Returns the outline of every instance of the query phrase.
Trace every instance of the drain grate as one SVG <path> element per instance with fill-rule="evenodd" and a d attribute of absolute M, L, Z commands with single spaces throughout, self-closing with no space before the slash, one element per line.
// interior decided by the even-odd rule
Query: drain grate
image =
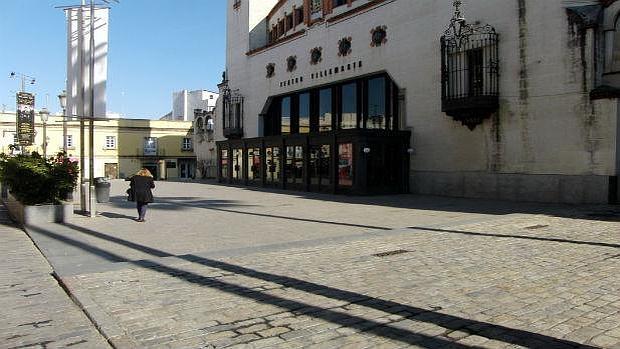
<path fill-rule="evenodd" d="M 549 225 L 532 225 L 534 226 L 529 226 L 524 228 L 524 229 L 533 230 L 549 227 Z"/>
<path fill-rule="evenodd" d="M 411 252 L 411 251 L 400 249 L 402 250 L 397 250 L 384 252 L 373 254 L 373 256 L 378 257 L 384 257 L 396 255 L 403 254 Z"/>

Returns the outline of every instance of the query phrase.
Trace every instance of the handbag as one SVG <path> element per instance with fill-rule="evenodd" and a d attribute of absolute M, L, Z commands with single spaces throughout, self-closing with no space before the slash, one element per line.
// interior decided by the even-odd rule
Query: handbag
<path fill-rule="evenodd" d="M 134 191 L 133 188 L 128 188 L 126 192 L 128 195 L 127 200 L 132 202 L 135 201 Z"/>

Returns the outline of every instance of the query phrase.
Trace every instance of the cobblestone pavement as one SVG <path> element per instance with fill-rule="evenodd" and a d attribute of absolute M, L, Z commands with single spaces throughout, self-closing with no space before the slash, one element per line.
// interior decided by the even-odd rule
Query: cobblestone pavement
<path fill-rule="evenodd" d="M 345 198 L 326 196 L 304 196 L 191 183 L 158 183 L 158 203 L 150 208 L 147 224 L 131 222 L 132 208 L 117 197 L 111 204 L 100 206 L 102 216 L 94 219 L 81 218 L 66 226 L 54 225 L 31 228 L 31 233 L 69 289 L 116 347 L 183 348 L 298 348 L 620 348 L 620 210 L 616 207 L 593 207 L 525 205 L 482 201 L 404 196 L 365 198 Z M 112 194 L 122 193 L 123 187 L 116 182 Z"/>
<path fill-rule="evenodd" d="M 109 348 L 109 346 L 82 311 L 74 304 L 52 276 L 52 269 L 24 232 L 9 223 L 7 212 L 1 207 L 0 215 L 0 348 Z"/>

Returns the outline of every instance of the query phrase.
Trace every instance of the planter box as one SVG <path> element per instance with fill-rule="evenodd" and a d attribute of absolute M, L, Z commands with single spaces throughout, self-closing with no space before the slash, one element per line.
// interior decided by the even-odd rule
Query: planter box
<path fill-rule="evenodd" d="M 24 226 L 39 225 L 52 222 L 59 223 L 70 222 L 73 215 L 73 204 L 68 202 L 58 205 L 24 205 L 13 197 L 9 192 L 3 200 L 12 219 Z"/>

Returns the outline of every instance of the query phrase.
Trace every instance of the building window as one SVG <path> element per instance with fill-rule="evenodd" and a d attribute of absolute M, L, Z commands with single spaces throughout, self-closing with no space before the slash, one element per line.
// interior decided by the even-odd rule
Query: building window
<path fill-rule="evenodd" d="M 301 134 L 310 132 L 310 93 L 303 93 L 299 95 L 299 115 L 298 113 L 299 119 L 299 133 Z"/>
<path fill-rule="evenodd" d="M 442 96 L 442 111 L 472 130 L 499 108 L 499 62 L 498 35 L 492 26 L 477 23 L 470 24 L 464 20 L 460 8 L 460 3 L 455 2 L 455 12 L 449 26 L 441 38 Z"/>
<path fill-rule="evenodd" d="M 293 14 L 288 14 L 290 15 L 286 15 L 286 32 L 294 27 L 293 18 Z"/>
<path fill-rule="evenodd" d="M 116 149 L 116 136 L 106 136 L 105 141 L 105 149 Z"/>
<path fill-rule="evenodd" d="M 233 9 L 238 10 L 240 8 L 241 4 L 241 0 L 234 0 L 233 3 Z"/>
<path fill-rule="evenodd" d="M 191 138 L 183 138 L 182 143 L 182 150 L 184 151 L 188 151 L 192 150 L 192 142 Z"/>
<path fill-rule="evenodd" d="M 357 83 L 349 83 L 341 87 L 341 116 L 339 125 L 341 129 L 349 129 L 357 127 Z"/>
<path fill-rule="evenodd" d="M 320 14 L 322 11 L 322 0 L 311 0 L 311 6 L 310 11 L 311 9 L 311 14 Z"/>
<path fill-rule="evenodd" d="M 319 91 L 319 132 L 331 131 L 332 127 L 332 88 L 326 88 Z"/>
<path fill-rule="evenodd" d="M 334 8 L 347 4 L 347 0 L 332 0 L 332 7 Z"/>
<path fill-rule="evenodd" d="M 386 126 L 386 85 L 384 76 L 368 80 L 368 87 L 367 91 L 368 95 L 367 100 L 367 117 L 365 121 L 365 127 L 368 129 L 384 129 Z"/>
<path fill-rule="evenodd" d="M 295 21 L 295 25 L 297 25 L 303 23 L 304 14 L 304 10 L 303 5 L 302 7 L 296 8 L 294 11 Z"/>
<path fill-rule="evenodd" d="M 156 156 L 157 154 L 157 138 L 153 137 L 145 137 L 144 148 L 144 155 L 147 156 Z"/>
<path fill-rule="evenodd" d="M 281 106 L 281 134 L 290 134 L 291 132 L 291 97 L 286 97 L 282 99 Z"/>
<path fill-rule="evenodd" d="M 68 148 L 72 148 L 74 147 L 73 136 L 71 135 L 66 135 L 66 147 Z"/>

